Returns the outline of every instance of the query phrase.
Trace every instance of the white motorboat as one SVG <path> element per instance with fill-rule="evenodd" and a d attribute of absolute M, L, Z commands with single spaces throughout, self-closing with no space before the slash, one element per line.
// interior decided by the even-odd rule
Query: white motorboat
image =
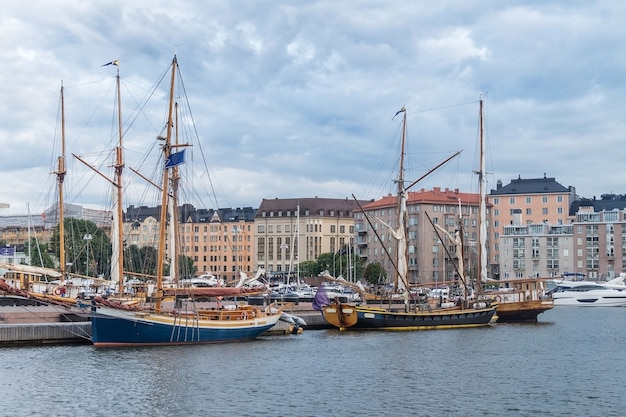
<path fill-rule="evenodd" d="M 624 276 L 622 273 L 619 277 L 604 283 L 589 281 L 579 281 L 555 280 L 556 287 L 551 290 L 555 306 L 596 306 L 617 307 L 626 306 L 626 285 L 624 285 Z"/>

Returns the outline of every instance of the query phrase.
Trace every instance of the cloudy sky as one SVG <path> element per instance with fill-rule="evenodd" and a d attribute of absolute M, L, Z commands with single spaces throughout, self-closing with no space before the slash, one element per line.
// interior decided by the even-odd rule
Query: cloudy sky
<path fill-rule="evenodd" d="M 67 153 L 90 154 L 108 145 L 113 132 L 111 91 L 116 69 L 101 65 L 119 58 L 124 118 L 144 119 L 132 111 L 177 54 L 202 147 L 215 185 L 217 200 L 203 196 L 192 204 L 213 207 L 258 206 L 263 198 L 325 197 L 371 199 L 393 191 L 392 174 L 397 165 L 400 118 L 391 119 L 404 104 L 408 110 L 407 178 L 415 178 L 455 151 L 463 149 L 463 154 L 414 188 L 450 187 L 473 193 L 477 160 L 478 98 L 484 93 L 489 189 L 515 178 L 555 177 L 563 186 L 575 186 L 578 194 L 587 197 L 608 193 L 626 193 L 624 170 L 626 39 L 626 1 L 390 1 L 386 0 L 274 1 L 79 0 L 39 1 L 4 0 L 0 20 L 1 90 L 0 133 L 3 155 L 0 202 L 12 205 L 0 214 L 39 212 L 49 204 L 59 131 L 59 93 L 61 81 L 65 87 L 66 135 Z M 98 207 L 106 186 L 103 181 L 81 186 L 71 171 L 78 162 L 68 158 L 68 201 Z M 126 163 L 133 166 L 141 148 L 152 146 L 156 129 L 125 133 Z"/>

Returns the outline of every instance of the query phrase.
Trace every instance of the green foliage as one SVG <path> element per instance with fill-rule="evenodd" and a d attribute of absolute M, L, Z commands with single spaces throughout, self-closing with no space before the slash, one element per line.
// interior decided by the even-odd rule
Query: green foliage
<path fill-rule="evenodd" d="M 28 240 L 24 244 L 24 253 L 30 257 L 30 265 L 48 268 L 56 268 L 55 262 L 48 250 L 48 244 L 39 244 L 36 238 L 30 238 L 30 246 Z"/>
<path fill-rule="evenodd" d="M 353 254 L 349 257 L 345 247 L 338 253 L 325 253 L 320 255 L 316 260 L 314 270 L 316 275 L 326 270 L 334 277 L 342 276 L 346 279 L 352 277 L 356 277 L 357 280 L 361 278 L 363 273 L 363 261 L 358 255 Z"/>
<path fill-rule="evenodd" d="M 140 268 L 139 272 L 150 275 L 157 275 L 157 257 L 158 253 L 157 249 L 151 246 L 145 246 L 139 249 Z"/>
<path fill-rule="evenodd" d="M 314 261 L 306 261 L 299 264 L 299 271 L 301 276 L 314 276 L 318 275 L 320 271 L 317 271 L 317 263 Z"/>
<path fill-rule="evenodd" d="M 188 277 L 194 277 L 197 271 L 197 267 L 194 263 L 193 258 L 185 255 L 178 255 L 178 268 L 179 277 L 183 278 Z"/>
<path fill-rule="evenodd" d="M 136 245 L 130 245 L 125 249 L 124 256 L 124 270 L 130 274 L 135 273 L 139 274 L 156 275 L 157 260 L 158 252 L 156 248 L 149 246 L 145 246 L 140 248 Z M 192 258 L 185 255 L 178 255 L 178 271 L 179 277 L 188 277 L 195 276 L 197 271 L 197 267 L 194 263 Z M 165 263 L 163 273 L 168 276 L 170 266 Z"/>
<path fill-rule="evenodd" d="M 157 251 L 155 248 L 149 246 L 145 246 L 141 248 L 134 244 L 125 248 L 124 253 L 124 271 L 132 275 L 134 273 L 139 274 L 156 275 Z"/>
<path fill-rule="evenodd" d="M 67 265 L 67 271 L 84 275 L 95 276 L 101 275 L 106 276 L 110 275 L 112 249 L 110 240 L 104 231 L 100 229 L 93 221 L 71 218 L 64 219 L 65 235 L 65 257 Z M 57 226 L 53 234 L 52 241 L 52 250 L 58 259 L 60 254 L 59 237 L 59 227 Z M 90 235 L 91 239 L 87 239 Z"/>
<path fill-rule="evenodd" d="M 377 262 L 372 262 L 366 266 L 363 274 L 363 278 L 369 283 L 373 284 L 377 284 L 384 281 L 386 277 L 386 272 L 381 263 Z"/>

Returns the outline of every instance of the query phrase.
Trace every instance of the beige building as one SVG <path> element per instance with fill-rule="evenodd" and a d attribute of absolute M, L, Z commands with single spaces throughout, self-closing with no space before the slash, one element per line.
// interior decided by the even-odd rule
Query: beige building
<path fill-rule="evenodd" d="M 199 274 L 210 273 L 229 282 L 239 280 L 239 269 L 249 275 L 254 274 L 256 270 L 253 253 L 254 217 L 256 210 L 251 207 L 211 209 L 197 209 L 191 205 L 187 204 L 179 207 L 178 217 L 178 253 L 190 257 L 196 266 Z M 124 241 L 129 245 L 157 247 L 160 221 L 160 207 L 129 206 L 125 215 L 124 230 Z M 166 245 L 166 253 L 169 253 L 169 245 Z"/>
<path fill-rule="evenodd" d="M 407 209 L 408 213 L 408 252 L 409 282 L 418 284 L 455 280 L 456 247 L 442 235 L 437 234 L 429 219 L 444 228 L 452 235 L 459 227 L 459 221 L 462 217 L 462 224 L 464 247 L 464 262 L 466 269 L 473 276 L 477 275 L 479 219 L 479 194 L 461 192 L 457 189 L 452 190 L 436 187 L 431 190 L 423 190 L 408 193 Z M 380 221 L 371 219 L 377 218 L 390 225 L 398 227 L 397 196 L 388 195 L 363 207 L 363 212 L 355 212 L 356 244 L 360 255 L 367 263 L 378 262 L 382 264 L 389 277 L 394 277 L 396 273 L 390 257 L 397 259 L 395 241 L 386 227 Z M 364 213 L 370 218 L 369 223 Z"/>
<path fill-rule="evenodd" d="M 352 247 L 354 238 L 354 221 L 352 213 L 359 205 L 352 199 L 316 198 L 263 199 L 254 219 L 254 230 L 256 242 L 257 266 L 269 272 L 286 273 L 295 273 L 300 262 L 314 261 L 323 253 L 334 253 L 346 245 Z M 358 204 L 367 204 L 365 200 Z"/>
<path fill-rule="evenodd" d="M 569 214 L 569 207 L 576 197 L 574 187 L 567 188 L 556 182 L 555 178 L 550 178 L 545 176 L 543 178 L 525 179 L 520 178 L 511 180 L 510 184 L 503 186 L 499 180 L 496 189 L 491 191 L 487 198 L 488 203 L 492 206 L 491 220 L 488 240 L 491 242 L 488 261 L 490 268 L 490 276 L 497 279 L 501 277 L 500 265 L 501 261 L 501 250 L 500 246 L 501 236 L 504 232 L 504 227 L 516 224 L 517 219 L 522 219 L 522 225 L 538 224 L 561 225 L 572 223 Z M 523 276 L 533 276 L 533 268 L 522 273 Z"/>

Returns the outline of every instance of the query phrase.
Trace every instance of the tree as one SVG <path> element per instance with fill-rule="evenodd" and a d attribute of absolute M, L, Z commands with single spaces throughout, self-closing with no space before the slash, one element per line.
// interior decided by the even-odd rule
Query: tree
<path fill-rule="evenodd" d="M 156 275 L 157 259 L 158 253 L 157 249 L 151 246 L 145 246 L 139 249 L 140 269 L 145 274 L 152 275 Z"/>
<path fill-rule="evenodd" d="M 194 263 L 193 258 L 182 254 L 178 256 L 178 278 L 186 278 L 195 276 L 197 271 L 197 267 Z M 170 270 L 169 272 L 170 266 L 165 264 L 165 274 L 169 276 Z"/>
<path fill-rule="evenodd" d="M 299 271 L 300 275 L 305 276 L 314 276 L 318 275 L 320 271 L 317 270 L 317 263 L 314 261 L 306 261 L 299 264 Z"/>
<path fill-rule="evenodd" d="M 325 270 L 328 270 L 331 275 L 335 277 L 342 276 L 347 279 L 351 277 L 361 278 L 363 269 L 363 261 L 359 256 L 353 253 L 348 256 L 347 246 L 345 246 L 337 253 L 324 253 L 319 256 L 316 261 L 316 275 Z"/>
<path fill-rule="evenodd" d="M 141 255 L 139 247 L 133 244 L 128 246 L 124 250 L 124 270 L 131 274 L 134 273 L 143 273 Z"/>
<path fill-rule="evenodd" d="M 369 283 L 374 284 L 378 284 L 386 278 L 386 272 L 381 263 L 377 262 L 372 262 L 366 266 L 363 274 L 363 278 Z"/>
<path fill-rule="evenodd" d="M 67 271 L 79 274 L 93 276 L 105 275 L 110 274 L 112 249 L 111 242 L 105 232 L 92 221 L 72 218 L 64 218 L 65 235 L 64 239 L 65 247 L 65 258 L 68 265 Z M 53 233 L 51 250 L 58 259 L 60 255 L 59 236 L 59 228 L 58 224 Z"/>
<path fill-rule="evenodd" d="M 48 244 L 42 244 L 38 243 L 37 239 L 34 237 L 30 239 L 30 246 L 28 240 L 24 244 L 24 251 L 26 255 L 30 257 L 30 265 L 48 268 L 55 268 L 55 264 L 54 260 L 48 251 Z"/>
<path fill-rule="evenodd" d="M 324 253 L 320 254 L 316 260 L 316 275 L 323 271 L 328 270 L 331 275 L 336 276 L 337 268 L 334 267 L 339 265 L 334 263 L 336 261 L 334 253 Z"/>

